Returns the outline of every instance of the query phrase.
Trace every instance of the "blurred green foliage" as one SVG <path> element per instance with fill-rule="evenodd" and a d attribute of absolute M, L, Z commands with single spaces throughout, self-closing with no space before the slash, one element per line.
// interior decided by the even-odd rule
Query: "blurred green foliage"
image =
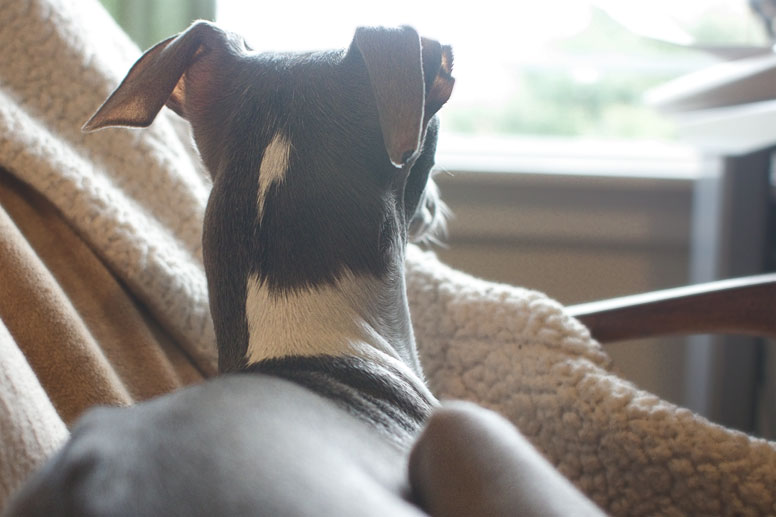
<path fill-rule="evenodd" d="M 642 37 L 630 32 L 602 11 L 594 9 L 589 27 L 580 34 L 556 44 L 550 49 L 545 64 L 513 64 L 507 74 L 511 96 L 497 105 L 485 98 L 480 102 L 451 103 L 444 115 L 445 130 L 466 134 L 514 134 L 561 137 L 672 139 L 676 133 L 673 123 L 642 102 L 644 95 L 651 89 L 708 62 L 708 58 L 696 51 Z M 707 38 L 713 34 L 717 41 L 736 29 L 719 17 L 699 20 L 693 32 Z"/>
<path fill-rule="evenodd" d="M 453 103 L 445 115 L 445 128 L 455 132 L 472 134 L 483 133 L 514 134 L 567 137 L 573 136 L 631 138 L 671 138 L 674 134 L 673 125 L 650 108 L 643 105 L 642 96 L 644 92 L 666 80 L 667 76 L 638 77 L 627 73 L 606 73 L 597 81 L 589 83 L 578 82 L 568 70 L 527 70 L 514 71 L 516 87 L 513 95 L 502 105 L 497 106 L 487 103 L 457 106 Z"/>
<path fill-rule="evenodd" d="M 138 45 L 141 49 L 145 49 L 175 33 L 179 32 L 196 19 L 204 19 L 215 20 L 215 0 L 100 0 L 103 5 L 125 31 Z"/>

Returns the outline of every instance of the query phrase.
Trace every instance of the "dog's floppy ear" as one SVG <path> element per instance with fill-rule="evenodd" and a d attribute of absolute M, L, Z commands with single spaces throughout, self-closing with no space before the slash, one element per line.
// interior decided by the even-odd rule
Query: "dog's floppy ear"
<path fill-rule="evenodd" d="M 452 76 L 453 56 L 451 46 L 442 46 L 439 42 L 426 38 L 422 38 L 422 55 L 425 87 L 424 128 L 431 118 L 447 101 L 451 95 L 455 80 Z"/>
<path fill-rule="evenodd" d="M 229 43 L 229 35 L 211 23 L 203 21 L 198 21 L 191 25 L 186 31 L 160 42 L 146 52 L 132 67 L 123 81 L 83 127 L 83 131 L 91 131 L 110 126 L 147 127 L 165 104 L 181 116 L 185 116 L 186 92 L 184 77 L 187 71 L 195 62 L 215 48 L 226 47 Z"/>
<path fill-rule="evenodd" d="M 433 40 L 421 39 L 416 31 L 410 27 L 405 26 L 398 28 L 362 27 L 357 29 L 353 43 L 360 52 L 366 65 L 375 99 L 381 128 L 389 158 L 396 167 L 403 167 L 419 150 L 423 132 L 429 119 L 449 98 L 454 81 L 450 74 L 452 66 L 452 53 L 450 47 L 443 47 Z"/>

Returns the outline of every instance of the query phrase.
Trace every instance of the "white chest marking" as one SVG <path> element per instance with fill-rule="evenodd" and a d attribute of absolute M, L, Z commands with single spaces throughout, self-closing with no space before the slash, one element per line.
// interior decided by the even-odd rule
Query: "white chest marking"
<path fill-rule="evenodd" d="M 386 354 L 398 360 L 397 353 L 377 330 L 369 315 L 376 313 L 374 297 L 375 287 L 363 279 L 357 279 L 352 275 L 346 275 L 335 285 L 281 294 L 270 293 L 266 286 L 261 284 L 257 276 L 252 274 L 247 280 L 246 312 L 249 334 L 248 349 L 246 355 L 247 363 L 251 364 L 266 359 L 296 355 L 307 356 L 323 354 L 330 355 L 355 355 L 365 357 Z"/>
<path fill-rule="evenodd" d="M 278 182 L 282 182 L 288 169 L 290 149 L 291 145 L 287 138 L 278 132 L 272 139 L 266 148 L 260 165 L 259 178 L 259 184 L 257 201 L 258 213 L 258 220 L 261 221 L 267 192 L 271 185 Z"/>

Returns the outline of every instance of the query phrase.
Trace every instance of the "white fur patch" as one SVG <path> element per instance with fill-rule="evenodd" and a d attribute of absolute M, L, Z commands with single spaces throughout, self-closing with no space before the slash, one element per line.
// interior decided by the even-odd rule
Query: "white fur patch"
<path fill-rule="evenodd" d="M 374 314 L 379 314 L 379 288 L 376 282 L 346 274 L 335 285 L 303 290 L 293 293 L 273 294 L 261 283 L 256 275 L 249 276 L 247 283 L 246 312 L 249 334 L 249 342 L 246 358 L 249 365 L 266 359 L 296 355 L 307 356 L 323 354 L 332 355 L 354 355 L 373 358 L 386 354 L 398 360 L 398 355 L 376 328 L 378 323 L 374 321 Z"/>
<path fill-rule="evenodd" d="M 258 194 L 257 201 L 259 222 L 261 220 L 264 209 L 264 205 L 267 192 L 272 184 L 283 181 L 288 167 L 290 150 L 291 146 L 289 140 L 283 134 L 279 133 L 275 135 L 266 148 L 260 165 Z"/>

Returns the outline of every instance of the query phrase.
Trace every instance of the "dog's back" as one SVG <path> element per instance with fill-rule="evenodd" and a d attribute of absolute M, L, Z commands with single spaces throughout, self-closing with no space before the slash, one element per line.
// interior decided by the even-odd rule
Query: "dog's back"
<path fill-rule="evenodd" d="M 422 514 L 409 502 L 406 447 L 395 440 L 409 434 L 425 403 L 399 411 L 390 393 L 371 384 L 362 391 L 349 380 L 331 383 L 321 380 L 328 375 L 316 368 L 301 368 L 304 381 L 355 394 L 328 398 L 283 377 L 299 365 L 269 365 L 280 376 L 254 373 L 230 374 L 127 409 L 103 408 L 91 411 L 78 422 L 66 447 L 28 483 L 9 508 L 9 516 L 125 516 L 310 515 L 354 516 L 375 515 L 397 516 Z M 371 414 L 383 419 L 375 428 Z M 349 369 L 339 364 L 332 367 L 343 373 Z M 361 400 L 351 406 L 347 400 Z"/>

